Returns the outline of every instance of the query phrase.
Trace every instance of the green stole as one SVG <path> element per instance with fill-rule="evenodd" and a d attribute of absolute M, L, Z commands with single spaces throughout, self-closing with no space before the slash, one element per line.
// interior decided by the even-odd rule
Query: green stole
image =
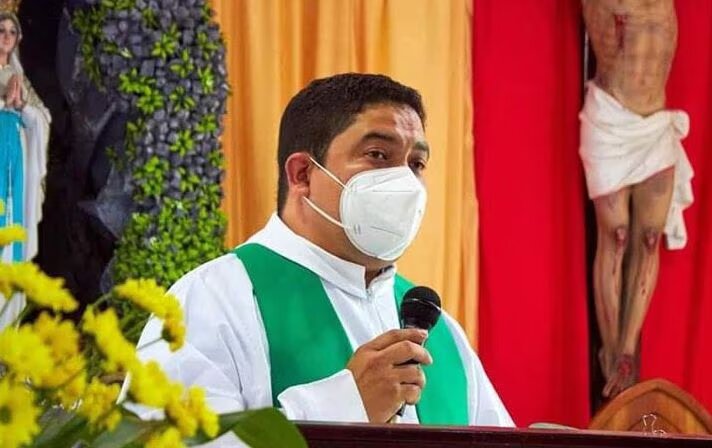
<path fill-rule="evenodd" d="M 291 386 L 313 382 L 330 376 L 344 369 L 353 354 L 353 350 L 342 325 L 325 291 L 319 276 L 306 268 L 285 258 L 262 245 L 250 243 L 239 247 L 233 252 L 242 262 L 251 281 L 268 340 L 273 404 L 278 404 L 277 396 Z M 416 407 L 419 420 L 422 424 L 439 425 L 465 425 L 469 424 L 466 374 L 454 340 L 442 317 L 431 330 L 425 346 L 434 360 L 432 365 L 423 367 L 427 383 Z M 400 276 L 396 276 L 394 289 L 398 310 L 405 292 L 414 285 Z"/>

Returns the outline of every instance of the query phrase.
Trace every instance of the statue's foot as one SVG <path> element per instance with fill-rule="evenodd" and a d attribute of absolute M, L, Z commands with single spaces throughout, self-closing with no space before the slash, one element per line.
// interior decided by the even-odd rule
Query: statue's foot
<path fill-rule="evenodd" d="M 637 382 L 637 368 L 635 356 L 628 354 L 621 354 L 616 361 L 615 369 L 603 390 L 603 396 L 611 399 Z"/>
<path fill-rule="evenodd" d="M 614 354 L 602 346 L 598 352 L 598 358 L 602 373 L 606 381 L 609 381 L 612 375 L 612 371 L 614 358 Z"/>

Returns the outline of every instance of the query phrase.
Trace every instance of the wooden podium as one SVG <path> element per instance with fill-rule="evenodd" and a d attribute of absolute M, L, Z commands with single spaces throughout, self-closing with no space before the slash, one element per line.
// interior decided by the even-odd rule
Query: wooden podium
<path fill-rule="evenodd" d="M 462 448 L 466 447 L 485 448 L 511 448 L 515 447 L 532 448 L 564 447 L 569 448 L 698 448 L 712 448 L 712 438 L 707 437 L 621 432 L 557 430 L 511 429 L 480 427 L 429 427 L 413 425 L 319 424 L 311 423 L 298 423 L 299 428 L 306 439 L 310 448 L 441 448 Z"/>

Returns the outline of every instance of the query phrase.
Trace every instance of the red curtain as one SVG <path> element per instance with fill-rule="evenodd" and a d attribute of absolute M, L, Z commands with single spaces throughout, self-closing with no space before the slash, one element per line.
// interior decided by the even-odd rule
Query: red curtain
<path fill-rule="evenodd" d="M 579 2 L 574 0 L 474 0 L 473 29 L 473 78 L 476 179 L 480 222 L 480 285 L 479 352 L 487 371 L 518 426 L 524 426 L 536 421 L 551 421 L 585 427 L 589 419 L 588 342 L 584 213 L 585 195 L 582 169 L 578 157 L 578 114 L 582 96 L 581 44 L 582 22 Z"/>
<path fill-rule="evenodd" d="M 708 182 L 712 174 L 712 2 L 681 0 L 676 2 L 679 25 L 678 47 L 668 85 L 668 106 L 685 110 L 690 114 L 691 128 L 689 136 L 683 143 L 695 171 L 693 182 L 695 202 L 684 214 L 689 236 L 687 247 L 679 251 L 662 250 L 659 280 L 643 330 L 641 350 L 642 367 L 640 372 L 644 378 L 663 377 L 676 383 L 694 395 L 707 409 L 712 410 L 712 232 L 712 183 Z"/>

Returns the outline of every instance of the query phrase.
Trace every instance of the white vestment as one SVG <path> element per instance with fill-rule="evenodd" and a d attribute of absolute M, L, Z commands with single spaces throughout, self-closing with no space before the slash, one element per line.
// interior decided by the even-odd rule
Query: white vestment
<path fill-rule="evenodd" d="M 674 187 L 664 231 L 668 249 L 681 249 L 686 245 L 687 235 L 682 211 L 693 202 L 691 182 L 693 171 L 680 140 L 686 137 L 689 131 L 689 116 L 682 110 L 661 110 L 645 118 L 627 109 L 614 98 L 593 83 L 589 82 L 584 106 L 579 116 L 581 121 L 581 134 L 580 153 L 585 171 L 589 195 L 591 199 L 615 192 L 625 187 L 637 184 L 665 169 L 674 166 Z"/>
<path fill-rule="evenodd" d="M 272 406 L 269 357 L 266 336 L 249 278 L 241 261 L 233 254 L 227 254 L 199 267 L 179 280 L 171 289 L 184 307 L 187 333 L 185 347 L 171 354 L 166 343 L 153 344 L 141 350 L 142 346 L 161 337 L 161 322 L 152 318 L 142 333 L 138 346 L 141 360 L 156 359 L 170 377 L 187 385 L 199 385 L 206 389 L 208 403 L 219 413 Z M 363 267 L 336 257 L 291 231 L 275 214 L 265 228 L 253 236 L 248 242 L 258 243 L 307 268 L 318 275 L 354 349 L 391 329 L 400 328 L 394 293 L 394 268 L 388 268 L 366 287 Z M 327 378 L 311 383 L 291 387 L 279 394 L 279 405 L 289 419 L 298 420 L 344 422 L 367 422 L 367 416 L 355 382 L 349 370 L 344 369 Z M 452 333 L 464 365 L 468 383 L 469 416 L 471 425 L 513 426 L 513 422 L 484 371 L 480 361 L 470 346 L 459 324 L 445 312 L 442 316 Z M 401 422 L 417 424 L 418 420 L 414 407 L 407 406 Z"/>

